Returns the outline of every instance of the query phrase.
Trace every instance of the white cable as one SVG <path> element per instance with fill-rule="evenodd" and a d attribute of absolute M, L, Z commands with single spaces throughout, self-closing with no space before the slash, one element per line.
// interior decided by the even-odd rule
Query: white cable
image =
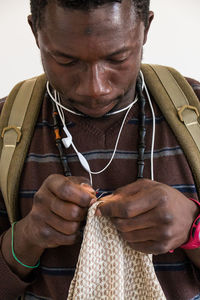
<path fill-rule="evenodd" d="M 57 101 L 56 101 L 51 92 L 49 86 L 49 82 L 48 80 L 46 85 L 47 91 L 52 100 L 58 105 L 65 110 L 69 111 L 71 113 L 76 115 L 83 116 L 83 114 L 79 113 L 78 113 L 67 108 Z M 56 99 L 57 97 L 57 92 L 58 91 L 54 90 L 54 96 L 56 93 Z"/>
<path fill-rule="evenodd" d="M 149 93 L 147 87 L 145 83 L 144 77 L 142 71 L 140 71 L 140 74 L 142 78 L 143 85 L 142 89 L 144 88 L 148 99 L 152 114 L 153 123 L 152 134 L 151 152 L 151 180 L 154 180 L 154 163 L 153 159 L 154 153 L 155 135 L 155 115 L 153 107 Z"/>
<path fill-rule="evenodd" d="M 133 102 L 132 102 L 127 111 L 122 122 L 117 138 L 114 149 L 113 153 L 109 161 L 104 168 L 98 171 L 91 171 L 89 164 L 87 169 L 84 167 L 89 174 L 90 178 L 91 186 L 92 184 L 92 175 L 96 175 L 101 173 L 105 171 L 108 168 L 112 161 L 115 155 L 119 141 L 124 124 L 129 112 L 132 107 L 138 100 L 137 96 Z M 60 117 L 64 127 L 65 125 L 66 127 L 65 122 L 65 118 L 63 114 L 62 107 L 59 107 L 59 109 L 57 105 L 58 112 Z M 73 142 L 72 140 L 71 144 L 80 161 L 82 166 L 83 166 L 82 161 L 82 159 L 80 159 L 80 155 L 84 158 L 82 154 L 78 151 Z M 57 100 L 56 97 L 55 100 Z M 56 104 L 59 102 L 55 101 L 57 102 Z"/>
<path fill-rule="evenodd" d="M 111 163 L 113 159 L 116 152 L 119 141 L 119 137 L 120 138 L 123 127 L 128 114 L 133 105 L 138 101 L 138 100 L 137 96 L 134 101 L 133 101 L 131 106 L 128 109 L 126 113 L 120 128 L 117 138 L 115 145 L 115 147 L 112 155 L 110 160 L 106 166 L 101 170 L 96 172 L 92 171 L 91 170 L 91 174 L 96 175 L 101 173 L 106 170 Z"/>
<path fill-rule="evenodd" d="M 73 148 L 78 157 L 81 164 L 88 173 L 89 173 L 91 185 L 92 185 L 92 174 L 95 175 L 99 174 L 105 171 L 111 163 L 115 155 L 118 145 L 122 130 L 125 123 L 125 121 L 129 112 L 132 107 L 138 100 L 136 96 L 135 100 L 126 107 L 120 110 L 110 113 L 106 114 L 108 115 L 112 115 L 127 110 L 121 125 L 117 138 L 115 145 L 114 150 L 110 159 L 106 166 L 102 169 L 98 171 L 91 171 L 89 165 L 87 161 L 84 157 L 77 149 L 74 144 L 72 140 L 71 141 L 71 145 Z M 71 136 L 71 135 L 66 126 L 65 122 L 65 118 L 63 110 L 64 109 L 74 114 L 82 116 L 84 114 L 80 114 L 69 109 L 63 106 L 60 102 L 60 96 L 55 90 L 54 93 L 54 98 L 50 91 L 49 86 L 49 82 L 47 82 L 47 89 L 48 93 L 51 98 L 55 103 L 61 120 L 63 125 L 66 130 L 64 130 L 66 134 Z M 155 130 L 155 116 L 153 108 L 149 94 L 144 80 L 144 77 L 141 71 L 140 72 L 142 79 L 142 90 L 145 89 L 151 110 L 152 111 L 153 123 L 152 141 L 151 148 L 151 179 L 154 180 L 153 156 L 154 152 Z M 67 129 L 67 134 L 66 132 Z"/>
<path fill-rule="evenodd" d="M 130 108 L 131 106 L 132 108 L 133 103 L 130 103 L 129 105 L 119 110 L 113 112 L 107 113 L 104 115 L 109 116 L 114 115 L 122 112 Z"/>
<path fill-rule="evenodd" d="M 58 106 L 60 99 L 59 97 L 57 100 L 57 94 L 58 93 L 54 92 L 54 101 L 56 105 L 58 113 L 62 122 L 64 131 L 65 131 L 65 129 L 69 132 L 65 132 L 67 135 L 68 136 L 70 135 L 71 136 L 70 132 L 68 131 L 66 126 L 64 113 L 61 106 L 60 108 L 59 105 Z M 72 140 L 72 137 L 71 140 L 71 144 L 74 150 L 80 161 L 82 166 L 83 166 L 82 161 L 84 157 L 83 156 L 77 149 L 74 144 Z M 93 182 L 91 172 L 89 166 L 89 164 L 87 164 L 88 168 L 87 169 L 88 172 L 89 174 L 91 187 L 93 184 Z M 80 154 L 82 158 L 81 160 L 80 158 Z M 84 161 L 86 161 L 85 158 Z"/>
<path fill-rule="evenodd" d="M 49 80 L 46 85 L 48 93 L 51 98 L 58 106 L 67 111 L 75 115 L 82 116 L 86 117 L 85 116 L 85 114 L 79 113 L 72 110 L 66 107 L 61 104 L 60 97 L 59 93 L 55 90 L 54 91 L 54 98 L 50 90 L 49 85 Z M 132 103 L 129 104 L 129 105 L 121 109 L 117 110 L 113 112 L 107 113 L 104 115 L 109 116 L 114 115 L 122 112 L 126 110 L 131 106 L 132 106 Z"/>
<path fill-rule="evenodd" d="M 90 167 L 83 155 L 78 151 L 73 142 L 74 141 L 71 141 L 71 145 L 73 148 L 78 157 L 81 164 L 86 170 L 89 174 L 90 178 L 90 182 L 92 186 L 92 175 L 96 175 L 101 173 L 105 171 L 108 168 L 112 161 L 115 155 L 119 141 L 124 124 L 129 112 L 132 107 L 138 100 L 137 96 L 134 101 L 124 109 L 127 109 L 127 111 L 122 122 L 117 138 L 115 145 L 114 150 L 111 157 L 109 161 L 104 168 L 98 171 L 92 171 L 91 172 Z M 49 87 L 49 85 L 47 85 L 47 90 L 51 98 L 55 103 L 61 120 L 64 128 L 68 131 L 67 133 L 65 132 L 69 137 L 70 133 L 67 129 L 65 121 L 65 118 L 62 105 L 60 105 L 60 98 L 56 96 L 58 95 L 55 90 L 54 94 L 54 98 L 53 96 L 50 92 Z M 84 161 L 87 165 L 86 168 L 83 166 Z"/>
<path fill-rule="evenodd" d="M 109 162 L 107 164 L 102 170 L 96 171 L 90 171 L 91 174 L 96 175 L 101 173 L 106 170 L 111 163 L 113 159 L 116 152 L 119 141 L 124 124 L 128 114 L 133 105 L 138 101 L 138 97 L 136 97 L 134 101 L 127 107 L 126 106 L 127 111 L 122 122 L 117 138 L 115 145 L 114 150 Z M 60 99 L 59 96 L 57 99 L 57 95 L 55 92 L 54 97 L 55 95 L 54 101 L 56 104 L 56 105 L 59 115 L 64 127 L 66 127 L 65 118 L 62 108 L 62 107 L 63 106 L 59 107 L 60 101 L 59 103 Z M 72 143 L 71 144 L 75 151 L 78 156 L 79 152 L 72 141 Z"/>

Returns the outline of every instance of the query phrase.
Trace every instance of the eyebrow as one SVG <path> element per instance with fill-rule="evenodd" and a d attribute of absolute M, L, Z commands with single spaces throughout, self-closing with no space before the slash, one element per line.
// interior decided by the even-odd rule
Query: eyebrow
<path fill-rule="evenodd" d="M 63 53 L 62 52 L 57 50 L 52 50 L 54 51 L 50 51 L 51 54 L 55 56 L 61 56 L 65 58 L 72 59 L 78 59 L 80 58 L 69 54 Z M 126 47 L 122 48 L 107 55 L 105 56 L 107 57 L 111 57 L 125 52 L 130 51 L 130 48 L 129 47 Z"/>

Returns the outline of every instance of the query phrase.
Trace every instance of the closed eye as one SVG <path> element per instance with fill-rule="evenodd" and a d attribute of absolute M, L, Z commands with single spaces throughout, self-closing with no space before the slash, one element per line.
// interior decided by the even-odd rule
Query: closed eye
<path fill-rule="evenodd" d="M 58 65 L 63 66 L 72 66 L 76 64 L 79 60 L 75 58 L 71 57 L 73 58 L 69 57 L 62 57 L 54 55 L 51 54 L 51 55 Z"/>
<path fill-rule="evenodd" d="M 73 66 L 78 63 L 78 60 L 70 60 L 72 61 L 62 62 L 57 61 L 57 62 L 59 65 L 68 67 Z"/>
<path fill-rule="evenodd" d="M 108 61 L 114 64 L 120 64 L 126 61 L 127 59 L 128 61 L 128 57 L 121 59 L 116 59 L 112 58 L 108 59 Z"/>

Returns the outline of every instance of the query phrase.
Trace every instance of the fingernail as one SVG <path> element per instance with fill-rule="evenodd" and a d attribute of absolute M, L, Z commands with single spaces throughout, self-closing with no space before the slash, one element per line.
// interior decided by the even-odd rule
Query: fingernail
<path fill-rule="evenodd" d="M 169 253 L 174 253 L 174 252 L 173 248 L 172 250 L 169 250 Z"/>
<path fill-rule="evenodd" d="M 95 211 L 95 216 L 97 216 L 101 217 L 102 215 L 101 211 L 97 208 L 96 213 Z"/>
<path fill-rule="evenodd" d="M 87 190 L 88 192 L 95 193 L 94 189 L 88 184 L 84 183 L 81 183 L 81 186 Z"/>

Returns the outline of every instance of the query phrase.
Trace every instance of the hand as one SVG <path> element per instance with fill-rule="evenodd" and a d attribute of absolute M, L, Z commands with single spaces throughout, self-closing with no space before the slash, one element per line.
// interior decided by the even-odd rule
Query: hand
<path fill-rule="evenodd" d="M 189 236 L 189 232 L 192 224 L 198 212 L 198 206 L 178 191 L 164 184 L 149 180 L 141 179 L 124 187 L 118 189 L 111 195 L 101 198 L 103 202 L 97 209 L 96 214 L 110 217 L 112 221 L 121 235 L 130 245 L 133 249 L 146 253 L 159 254 L 168 252 L 169 250 L 174 249 L 186 242 Z"/>
<path fill-rule="evenodd" d="M 87 179 L 82 177 L 67 177 L 55 174 L 48 177 L 44 182 L 41 187 L 35 195 L 33 201 L 33 205 L 29 214 L 15 225 L 14 234 L 14 245 L 15 253 L 18 259 L 27 265 L 34 266 L 38 261 L 45 249 L 56 247 L 63 245 L 71 245 L 77 242 L 80 237 L 80 231 L 81 223 L 85 218 L 89 206 L 92 199 L 96 199 L 96 193 L 89 185 Z M 11 245 L 11 229 L 4 234 L 2 245 L 2 253 L 4 258 L 14 273 L 23 279 L 27 277 L 32 269 L 24 267 L 15 260 L 12 254 Z"/>
<path fill-rule="evenodd" d="M 24 220 L 25 224 L 26 237 L 30 237 L 32 245 L 45 249 L 65 245 L 71 245 L 77 242 L 80 237 L 80 231 L 81 222 L 85 219 L 89 205 L 91 200 L 95 198 L 95 191 L 90 187 L 86 178 L 80 177 L 67 177 L 60 175 L 50 175 L 44 182 L 41 187 L 35 195 L 31 212 L 29 214 Z"/>

